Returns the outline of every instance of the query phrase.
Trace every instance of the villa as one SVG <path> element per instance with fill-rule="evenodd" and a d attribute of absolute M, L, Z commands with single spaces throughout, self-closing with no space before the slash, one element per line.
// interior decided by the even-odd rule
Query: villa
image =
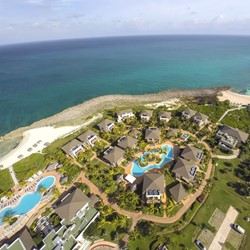
<path fill-rule="evenodd" d="M 145 110 L 141 112 L 140 115 L 140 119 L 147 122 L 149 121 L 153 114 L 153 111 L 149 110 Z"/>
<path fill-rule="evenodd" d="M 110 165 L 115 166 L 120 165 L 124 159 L 124 155 L 125 151 L 122 149 L 116 146 L 114 147 L 110 147 L 104 152 L 104 156 L 103 157 Z"/>
<path fill-rule="evenodd" d="M 189 195 L 183 186 L 184 185 L 180 182 L 174 186 L 173 187 L 169 189 L 169 191 L 173 199 L 176 203 L 178 203 L 182 201 L 184 199 Z"/>
<path fill-rule="evenodd" d="M 192 146 L 187 145 L 183 151 L 181 155 L 181 157 L 187 160 L 193 161 L 195 162 L 199 162 L 201 160 L 203 153 L 203 151 L 202 150 Z"/>
<path fill-rule="evenodd" d="M 216 134 L 216 138 L 219 139 L 219 145 L 224 148 L 228 149 L 232 149 L 236 147 L 238 144 L 242 143 L 246 143 L 247 140 L 249 136 L 250 135 L 246 133 L 234 128 L 227 126 L 223 126 Z"/>
<path fill-rule="evenodd" d="M 206 124 L 208 121 L 208 116 L 204 114 L 200 113 L 196 113 L 194 117 L 194 121 L 200 126 Z"/>
<path fill-rule="evenodd" d="M 142 191 L 142 199 L 145 200 L 146 203 L 160 203 L 165 193 L 165 189 L 164 176 L 163 174 L 149 174 L 149 173 L 144 175 Z"/>
<path fill-rule="evenodd" d="M 10 239 L 6 241 L 4 245 L 0 248 L 0 250 L 33 250 L 37 249 L 35 244 L 27 228 L 24 228 L 16 234 Z"/>
<path fill-rule="evenodd" d="M 103 121 L 98 124 L 97 123 L 97 127 L 98 127 L 100 131 L 111 132 L 112 132 L 113 129 L 115 125 L 114 126 L 114 122 L 108 119 L 104 119 Z"/>
<path fill-rule="evenodd" d="M 171 119 L 171 112 L 169 112 L 161 111 L 160 113 L 159 111 L 158 117 L 160 121 L 167 122 Z"/>
<path fill-rule="evenodd" d="M 197 112 L 191 109 L 188 108 L 186 109 L 182 112 L 182 116 L 187 119 L 189 119 L 195 115 L 196 113 Z"/>
<path fill-rule="evenodd" d="M 175 175 L 176 178 L 182 179 L 187 182 L 192 182 L 196 173 L 197 167 L 191 162 L 181 158 L 180 157 L 174 166 L 172 170 L 172 171 Z"/>
<path fill-rule="evenodd" d="M 138 140 L 132 137 L 128 136 L 122 136 L 118 141 L 117 146 L 125 150 L 128 148 L 135 148 L 137 144 Z"/>
<path fill-rule="evenodd" d="M 69 155 L 74 158 L 77 158 L 77 156 L 80 152 L 84 152 L 84 148 L 82 146 L 82 142 L 78 141 L 80 140 L 74 139 L 72 140 L 63 146 L 61 149 L 65 154 Z"/>
<path fill-rule="evenodd" d="M 100 213 L 91 205 L 91 199 L 89 198 L 78 189 L 75 189 L 65 195 L 63 198 L 59 198 L 54 205 L 55 212 L 59 215 L 62 220 L 60 228 L 54 229 L 47 234 L 43 241 L 43 245 L 40 250 L 63 249 L 86 249 L 90 246 L 91 242 L 84 239 L 83 234 L 90 225 L 96 220 Z"/>
<path fill-rule="evenodd" d="M 146 129 L 145 134 L 145 140 L 149 143 L 155 143 L 160 142 L 161 130 L 160 132 L 159 128 L 155 127 L 150 127 Z"/>
<path fill-rule="evenodd" d="M 134 128 L 132 129 L 130 129 L 132 130 L 128 133 L 135 138 L 138 138 L 138 135 L 142 132 Z"/>
<path fill-rule="evenodd" d="M 95 144 L 98 140 L 99 140 L 97 134 L 91 130 L 88 130 L 76 138 L 78 139 L 78 140 L 82 142 L 85 147 L 91 146 L 92 148 Z"/>
<path fill-rule="evenodd" d="M 167 132 L 167 136 L 172 137 L 177 137 L 179 132 L 179 129 L 169 129 Z"/>
<path fill-rule="evenodd" d="M 117 121 L 120 122 L 132 117 L 134 117 L 134 115 L 132 109 L 130 109 L 126 110 L 120 111 L 116 113 L 117 117 Z"/>

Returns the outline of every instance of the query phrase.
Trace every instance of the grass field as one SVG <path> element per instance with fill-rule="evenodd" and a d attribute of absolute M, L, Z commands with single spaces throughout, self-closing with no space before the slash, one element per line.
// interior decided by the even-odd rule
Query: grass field
<path fill-rule="evenodd" d="M 14 185 L 8 169 L 3 169 L 5 170 L 0 170 L 0 194 L 5 191 L 9 190 Z"/>
<path fill-rule="evenodd" d="M 19 181 L 27 179 L 35 173 L 45 167 L 45 159 L 44 155 L 36 153 L 37 154 L 33 154 L 30 156 L 21 160 L 13 165 L 13 168 L 16 174 L 16 176 Z"/>

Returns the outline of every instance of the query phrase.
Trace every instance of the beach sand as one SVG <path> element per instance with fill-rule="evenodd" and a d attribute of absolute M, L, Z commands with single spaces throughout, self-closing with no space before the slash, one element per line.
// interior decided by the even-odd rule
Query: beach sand
<path fill-rule="evenodd" d="M 223 92 L 222 90 L 221 95 L 218 95 L 218 99 L 221 101 L 229 100 L 232 104 L 234 104 L 238 105 L 238 104 L 242 105 L 246 105 L 250 104 L 250 96 L 246 95 L 239 94 L 228 90 L 224 91 Z"/>

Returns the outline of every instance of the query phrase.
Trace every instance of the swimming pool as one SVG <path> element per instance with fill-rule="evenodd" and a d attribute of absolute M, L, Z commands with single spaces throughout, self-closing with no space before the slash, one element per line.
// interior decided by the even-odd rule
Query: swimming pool
<path fill-rule="evenodd" d="M 36 188 L 34 192 L 31 192 L 26 194 L 21 197 L 19 203 L 14 206 L 10 206 L 5 208 L 0 211 L 0 227 L 3 223 L 3 219 L 6 215 L 10 214 L 15 216 L 16 215 L 22 215 L 27 213 L 33 209 L 41 201 L 42 195 L 39 191 L 40 187 L 44 187 L 46 190 L 50 188 L 55 182 L 55 177 L 53 176 L 48 176 L 38 182 Z"/>
<path fill-rule="evenodd" d="M 140 176 L 144 174 L 147 171 L 151 169 L 155 169 L 155 168 L 159 169 L 166 163 L 171 161 L 173 157 L 173 147 L 169 145 L 164 145 L 160 148 L 168 150 L 167 151 L 167 154 L 161 154 L 160 156 L 162 159 L 162 161 L 157 164 L 152 164 L 145 167 L 141 167 L 137 161 L 134 161 L 133 164 L 131 171 L 131 174 L 134 176 Z M 145 156 L 149 154 L 147 153 L 155 153 L 159 151 L 157 150 L 153 150 L 145 153 L 140 157 L 143 162 Z"/>

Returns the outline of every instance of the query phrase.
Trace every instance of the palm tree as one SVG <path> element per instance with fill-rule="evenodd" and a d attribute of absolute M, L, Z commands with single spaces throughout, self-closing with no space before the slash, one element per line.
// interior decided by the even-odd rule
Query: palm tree
<path fill-rule="evenodd" d="M 14 217 L 14 213 L 15 212 L 11 211 L 5 214 L 4 215 L 3 219 L 1 220 L 4 222 L 9 224 L 10 225 L 12 220 Z"/>
<path fill-rule="evenodd" d="M 107 218 L 103 217 L 102 217 L 99 222 L 98 224 L 98 228 L 100 228 L 104 226 L 106 224 L 110 224 L 110 222 L 105 219 Z"/>
<path fill-rule="evenodd" d="M 119 219 L 119 227 L 122 228 L 126 228 L 127 226 L 127 220 L 125 216 L 120 216 Z"/>
<path fill-rule="evenodd" d="M 40 187 L 39 185 L 38 192 L 40 194 L 42 194 L 47 190 L 45 186 L 41 185 Z"/>
<path fill-rule="evenodd" d="M 138 231 L 136 230 L 135 230 L 131 232 L 129 238 L 129 240 L 134 241 L 138 238 L 140 237 L 140 235 Z"/>

